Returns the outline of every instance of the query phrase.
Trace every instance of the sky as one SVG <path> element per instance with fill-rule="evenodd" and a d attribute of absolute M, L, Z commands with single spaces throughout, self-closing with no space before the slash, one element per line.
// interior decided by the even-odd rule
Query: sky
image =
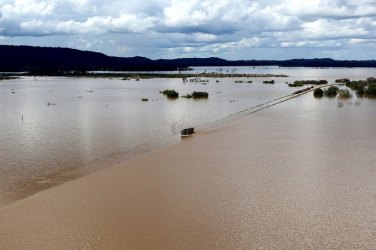
<path fill-rule="evenodd" d="M 125 57 L 142 56 L 151 58 L 218 57 L 231 60 L 251 59 L 330 58 L 344 60 L 354 59 L 359 60 L 376 59 L 376 0 L 262 0 L 258 1 L 246 0 L 83 0 L 0 0 L 0 44 L 65 47 L 102 52 L 108 55 Z"/>

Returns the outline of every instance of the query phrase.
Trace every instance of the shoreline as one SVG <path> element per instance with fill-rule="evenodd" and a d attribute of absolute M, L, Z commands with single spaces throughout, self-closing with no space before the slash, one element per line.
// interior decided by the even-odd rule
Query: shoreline
<path fill-rule="evenodd" d="M 355 152 L 352 147 L 342 147 L 336 156 L 326 149 L 336 145 L 332 138 L 321 137 L 316 141 L 303 131 L 297 131 L 293 124 L 300 122 L 305 123 L 305 116 L 290 109 L 294 100 L 264 112 L 259 112 L 251 116 L 245 116 L 213 128 L 205 130 L 179 143 L 167 146 L 133 157 L 125 162 L 93 173 L 38 193 L 0 208 L 0 248 L 13 248 L 22 249 L 33 248 L 88 249 L 92 248 L 111 249 L 121 248 L 140 249 L 201 249 L 286 248 L 293 249 L 316 248 L 372 248 L 376 246 L 374 237 L 376 222 L 375 199 L 376 191 L 376 172 L 368 163 L 375 162 L 376 156 L 370 155 L 361 148 Z M 336 138 L 345 145 L 348 140 L 358 146 L 360 138 Z M 284 146 L 292 143 L 299 148 L 308 148 L 300 154 L 295 154 L 295 148 Z M 330 122 L 324 122 L 321 129 L 333 129 Z M 336 128 L 347 132 L 346 122 Z M 355 158 L 342 158 L 348 154 L 355 154 Z"/>

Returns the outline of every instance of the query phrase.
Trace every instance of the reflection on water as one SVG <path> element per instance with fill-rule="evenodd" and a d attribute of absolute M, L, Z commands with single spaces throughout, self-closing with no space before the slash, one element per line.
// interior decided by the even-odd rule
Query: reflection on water
<path fill-rule="evenodd" d="M 184 127 L 199 127 L 266 101 L 291 93 L 292 89 L 287 87 L 285 81 L 292 81 L 296 78 L 307 79 L 319 78 L 327 80 L 346 77 L 353 79 L 362 79 L 375 74 L 375 70 L 365 69 L 338 70 L 298 69 L 284 71 L 279 68 L 261 68 L 262 73 L 284 73 L 292 76 L 288 78 L 276 78 L 276 84 L 272 85 L 261 84 L 264 79 L 251 79 L 253 83 L 236 84 L 233 79 L 220 79 L 218 84 L 213 78 L 207 85 L 196 83 L 183 83 L 181 79 L 156 79 L 136 81 L 126 81 L 114 79 L 58 78 L 25 78 L 0 82 L 0 112 L 2 116 L 0 123 L 0 203 L 4 203 L 95 170 L 104 164 L 94 164 L 98 161 L 119 154 L 126 157 L 149 150 L 173 140 L 178 140 L 179 136 L 174 136 Z M 209 91 L 209 100 L 189 100 L 182 98 L 175 100 L 168 100 L 158 92 L 167 88 L 174 88 L 182 94 L 198 91 Z M 375 103 L 365 98 L 351 117 L 360 126 L 369 126 L 372 122 L 369 114 L 370 108 L 374 117 L 374 108 Z M 315 102 L 328 102 L 327 106 L 335 112 L 339 112 L 336 104 L 337 100 L 317 100 L 310 96 L 296 106 L 291 107 L 299 114 L 301 107 L 309 105 L 313 111 L 316 107 Z M 297 136 L 301 133 L 316 133 L 317 124 L 309 123 L 310 116 L 307 114 L 307 126 L 297 125 Z M 149 102 L 142 102 L 140 98 L 148 98 Z M 345 103 L 343 109 L 350 108 L 349 104 Z M 349 71 L 358 77 L 349 77 Z M 239 74 L 244 69 L 238 68 Z"/>

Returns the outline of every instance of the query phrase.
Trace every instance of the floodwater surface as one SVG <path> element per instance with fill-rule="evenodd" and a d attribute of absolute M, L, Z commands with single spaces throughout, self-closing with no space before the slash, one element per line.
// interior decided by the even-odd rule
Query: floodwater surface
<path fill-rule="evenodd" d="M 348 77 L 354 80 L 362 79 L 376 75 L 375 69 L 284 69 L 271 67 L 259 68 L 257 72 L 251 67 L 246 68 L 240 67 L 236 73 L 257 73 L 287 74 L 289 78 L 274 78 L 276 85 L 262 84 L 263 78 L 242 79 L 253 83 L 235 83 L 235 79 L 229 78 L 216 80 L 210 78 L 208 83 L 184 82 L 180 79 L 165 79 L 133 80 L 78 78 L 59 78 L 55 77 L 29 78 L 28 77 L 0 82 L 0 204 L 4 204 L 85 174 L 92 172 L 105 165 L 98 162 L 120 155 L 127 158 L 141 152 L 145 152 L 165 144 L 180 140 L 179 131 L 183 128 L 192 126 L 199 128 L 261 103 L 289 94 L 297 89 L 288 88 L 286 83 L 298 79 L 327 79 L 331 81 L 338 78 Z M 311 96 L 307 98 L 299 98 L 292 107 L 298 114 L 301 106 L 309 106 L 315 111 L 317 102 L 326 102 L 331 114 L 350 109 L 349 124 L 333 124 L 333 130 L 321 131 L 319 133 L 335 133 L 337 127 L 350 126 L 350 120 L 359 128 L 372 126 L 375 122 L 375 100 L 354 98 L 344 101 L 333 99 L 315 99 Z M 181 95 L 196 91 L 207 91 L 210 99 L 196 100 L 180 98 L 176 100 L 169 100 L 158 92 L 168 88 L 176 89 Z M 309 133 L 313 136 L 317 133 L 315 121 L 309 122 L 312 117 L 309 112 L 304 111 L 307 118 L 307 124 L 296 124 L 297 135 Z M 357 129 L 348 133 L 356 133 L 366 138 L 369 130 Z M 210 69 L 196 68 L 196 72 Z M 143 98 L 148 98 L 147 102 L 140 101 Z"/>

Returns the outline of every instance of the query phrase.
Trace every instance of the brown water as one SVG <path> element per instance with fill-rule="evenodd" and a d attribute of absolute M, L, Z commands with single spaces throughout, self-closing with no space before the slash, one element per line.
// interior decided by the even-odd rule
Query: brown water
<path fill-rule="evenodd" d="M 213 78 L 205 85 L 194 83 L 184 83 L 179 79 L 156 79 L 136 81 L 125 81 L 113 79 L 61 78 L 25 78 L 0 82 L 0 199 L 0 204 L 14 200 L 65 181 L 94 171 L 104 164 L 95 164 L 105 159 L 120 155 L 126 158 L 138 153 L 147 151 L 172 141 L 180 140 L 178 134 L 181 129 L 188 126 L 200 127 L 266 101 L 291 93 L 293 89 L 287 87 L 285 82 L 297 79 L 326 79 L 333 80 L 337 78 L 349 77 L 349 70 L 327 69 L 301 69 L 293 71 L 289 68 L 290 78 L 274 78 L 278 82 L 274 85 L 261 84 L 264 79 L 243 79 L 254 81 L 250 84 L 235 84 L 233 79 L 222 79 L 217 84 Z M 340 121 L 339 128 L 353 127 L 352 133 L 357 133 L 362 142 L 361 150 L 370 150 L 367 141 L 374 143 L 375 138 L 370 135 L 375 123 L 375 100 L 364 99 L 360 100 L 360 105 L 355 105 L 356 100 L 343 101 L 343 107 L 339 108 L 337 99 L 315 99 L 310 96 L 283 106 L 294 110 L 295 114 L 305 116 L 306 124 L 297 124 L 296 137 L 319 134 L 324 137 L 329 133 L 336 133 L 337 129 L 320 130 L 314 116 L 321 115 L 320 109 L 329 109 L 325 113 L 330 119 L 334 115 L 345 111 L 350 113 L 347 124 Z M 158 92 L 167 88 L 174 88 L 182 94 L 200 90 L 209 92 L 209 99 L 196 101 L 181 98 L 173 101 L 167 99 Z M 351 69 L 356 78 L 350 79 L 362 79 L 376 74 L 374 69 Z M 287 73 L 280 69 L 266 68 L 263 71 L 281 71 L 273 73 Z M 337 145 L 328 146 L 327 150 L 337 150 Z M 149 98 L 149 102 L 141 102 L 141 98 Z"/>

